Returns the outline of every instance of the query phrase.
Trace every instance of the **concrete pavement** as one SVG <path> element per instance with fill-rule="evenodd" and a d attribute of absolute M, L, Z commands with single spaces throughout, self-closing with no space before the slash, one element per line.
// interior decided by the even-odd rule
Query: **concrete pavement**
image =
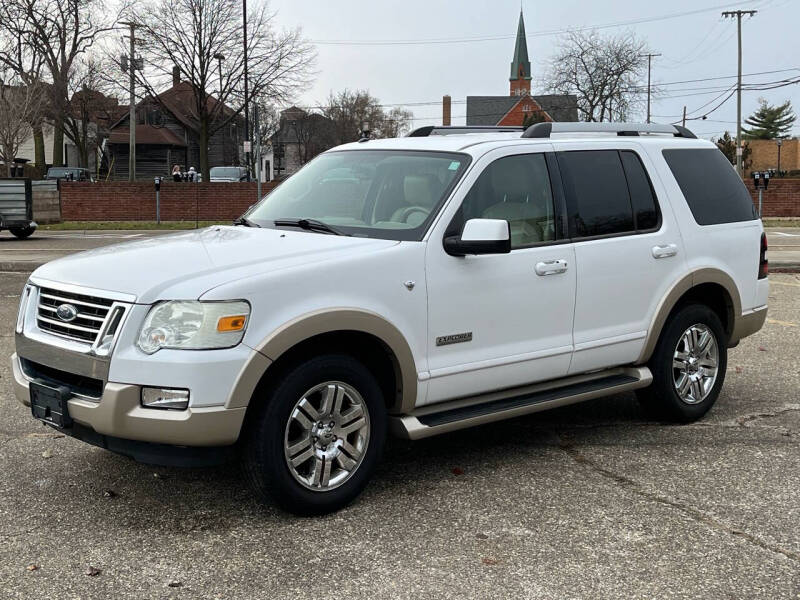
<path fill-rule="evenodd" d="M 730 352 L 726 383 L 717 405 L 702 421 L 685 427 L 648 420 L 630 393 L 418 442 L 389 441 L 382 464 L 365 494 L 347 510 L 319 519 L 299 519 L 255 502 L 235 467 L 186 470 L 148 467 L 66 437 L 37 423 L 12 395 L 8 357 L 13 350 L 14 317 L 26 273 L 2 273 L 0 285 L 0 596 L 10 599 L 114 598 L 237 599 L 270 598 L 437 599 L 490 598 L 699 598 L 796 599 L 800 594 L 800 329 L 800 275 L 771 275 L 770 314 L 764 329 Z M 85 574 L 90 566 L 100 571 L 92 577 Z"/>

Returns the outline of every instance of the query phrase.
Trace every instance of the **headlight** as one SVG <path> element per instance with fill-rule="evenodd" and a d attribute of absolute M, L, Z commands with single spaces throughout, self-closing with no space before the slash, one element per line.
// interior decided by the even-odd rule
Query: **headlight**
<path fill-rule="evenodd" d="M 156 305 L 151 308 L 141 328 L 137 342 L 138 348 L 149 355 L 163 348 L 202 350 L 233 347 L 240 343 L 244 334 L 250 310 L 249 304 L 243 301 L 221 302 L 177 301 L 168 301 Z"/>

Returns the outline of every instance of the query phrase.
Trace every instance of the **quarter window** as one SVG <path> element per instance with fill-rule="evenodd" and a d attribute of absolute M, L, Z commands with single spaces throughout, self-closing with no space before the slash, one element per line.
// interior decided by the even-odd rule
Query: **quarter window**
<path fill-rule="evenodd" d="M 544 153 L 509 156 L 497 159 L 485 168 L 465 198 L 451 228 L 460 231 L 466 221 L 473 218 L 501 219 L 510 222 L 512 249 L 555 240 L 554 202 L 549 176 Z"/>
<path fill-rule="evenodd" d="M 694 149 L 669 149 L 663 151 L 664 157 L 683 194 L 696 222 L 700 225 L 709 225 L 752 220 L 757 218 L 757 213 L 749 193 L 729 162 L 719 150 L 714 148 L 696 148 Z"/>

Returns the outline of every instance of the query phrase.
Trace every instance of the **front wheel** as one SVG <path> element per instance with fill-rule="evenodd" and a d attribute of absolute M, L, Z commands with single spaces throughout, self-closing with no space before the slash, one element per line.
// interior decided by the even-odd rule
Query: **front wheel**
<path fill-rule="evenodd" d="M 724 381 L 727 365 L 727 337 L 718 315 L 705 305 L 693 304 L 682 308 L 672 316 L 663 329 L 649 365 L 653 376 L 653 383 L 647 388 L 636 392 L 640 402 L 659 417 L 679 422 L 691 422 L 704 416 L 717 400 Z"/>
<path fill-rule="evenodd" d="M 31 236 L 35 232 L 36 228 L 31 226 L 25 226 L 21 227 L 12 227 L 8 229 L 13 235 L 19 239 L 25 239 Z"/>
<path fill-rule="evenodd" d="M 260 409 L 255 413 L 246 440 L 243 459 L 245 473 L 253 489 L 261 499 L 271 496 L 284 510 L 301 515 L 322 514 L 338 510 L 356 498 L 366 486 L 381 455 L 386 436 L 387 419 L 383 395 L 377 381 L 364 365 L 350 356 L 332 354 L 311 359 L 290 369 L 286 375 L 265 390 Z"/>

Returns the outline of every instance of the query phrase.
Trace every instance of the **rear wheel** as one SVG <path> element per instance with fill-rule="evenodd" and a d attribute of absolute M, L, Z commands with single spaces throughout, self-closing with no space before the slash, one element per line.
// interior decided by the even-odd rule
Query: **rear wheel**
<path fill-rule="evenodd" d="M 640 400 L 656 416 L 679 422 L 690 422 L 701 418 L 715 403 L 724 381 L 727 364 L 727 337 L 718 315 L 705 305 L 693 304 L 684 307 L 674 314 L 663 329 L 649 364 L 653 377 L 653 383 L 647 388 L 636 393 Z"/>
<path fill-rule="evenodd" d="M 264 500 L 270 495 L 284 510 L 302 515 L 322 514 L 338 510 L 356 498 L 367 484 L 379 459 L 385 441 L 387 420 L 384 400 L 378 383 L 366 367 L 355 359 L 345 355 L 328 355 L 311 359 L 296 366 L 266 391 L 264 401 L 251 426 L 244 451 L 244 470 L 255 492 Z"/>
<path fill-rule="evenodd" d="M 8 230 L 16 237 L 20 239 L 24 239 L 30 237 L 34 233 L 36 228 L 31 226 L 26 226 L 22 227 L 12 227 Z"/>

